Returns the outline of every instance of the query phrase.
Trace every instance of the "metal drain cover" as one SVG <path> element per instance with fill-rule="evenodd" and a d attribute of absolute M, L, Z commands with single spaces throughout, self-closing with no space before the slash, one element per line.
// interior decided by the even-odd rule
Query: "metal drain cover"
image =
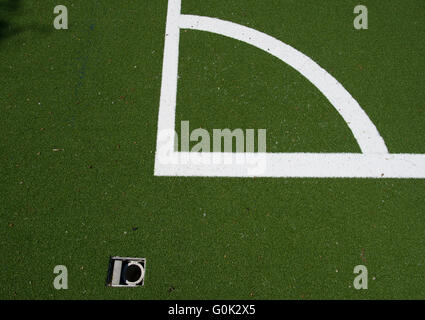
<path fill-rule="evenodd" d="M 144 285 L 145 272 L 146 264 L 146 258 L 116 257 L 111 257 L 110 259 L 108 272 L 107 283 L 108 286 L 117 287 L 135 287 Z"/>

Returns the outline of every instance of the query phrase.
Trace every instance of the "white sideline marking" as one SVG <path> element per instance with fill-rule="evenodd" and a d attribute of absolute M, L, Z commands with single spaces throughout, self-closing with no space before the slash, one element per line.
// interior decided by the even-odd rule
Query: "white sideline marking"
<path fill-rule="evenodd" d="M 292 177 L 319 178 L 425 178 L 425 155 L 419 154 L 406 154 L 368 155 L 357 153 L 258 153 L 249 154 L 253 157 L 265 157 L 265 171 L 259 174 L 252 174 L 249 170 L 249 166 L 236 164 L 237 153 L 232 153 L 233 160 L 232 165 L 194 164 L 163 165 L 157 162 L 155 165 L 155 175 L 160 176 L 187 176 L 210 177 Z M 188 157 L 188 153 L 182 152 L 175 152 L 179 155 Z M 207 157 L 209 153 L 201 153 Z"/>
<path fill-rule="evenodd" d="M 181 0 L 170 0 L 168 6 L 164 52 L 163 62 L 162 79 L 160 103 L 158 121 L 158 132 L 169 129 L 174 130 L 175 126 L 175 120 L 176 102 L 177 90 L 178 70 L 179 48 L 180 29 L 178 25 L 181 11 Z M 159 150 L 158 139 L 157 140 L 157 151 Z"/>
<path fill-rule="evenodd" d="M 189 15 L 181 15 L 181 0 L 169 0 L 168 7 L 160 103 L 158 123 L 158 133 L 154 175 L 159 176 L 200 176 L 223 177 L 253 177 L 246 165 L 230 164 L 210 165 L 194 164 L 165 164 L 158 151 L 163 146 L 159 138 L 161 132 L 166 130 L 175 131 L 175 118 L 178 72 L 179 44 L 180 28 L 206 31 L 222 35 L 248 43 L 278 58 L 298 71 L 320 90 L 345 120 L 362 150 L 362 154 L 342 153 L 278 153 L 252 154 L 251 156 L 262 156 L 266 161 L 266 169 L 255 177 L 271 177 L 370 178 L 425 178 L 425 154 L 389 154 L 385 143 L 375 126 L 357 102 L 338 81 L 311 59 L 285 43 L 259 31 L 234 23 L 214 18 Z M 187 157 L 187 153 L 175 151 L 175 155 Z M 230 156 L 236 159 L 237 153 Z"/>

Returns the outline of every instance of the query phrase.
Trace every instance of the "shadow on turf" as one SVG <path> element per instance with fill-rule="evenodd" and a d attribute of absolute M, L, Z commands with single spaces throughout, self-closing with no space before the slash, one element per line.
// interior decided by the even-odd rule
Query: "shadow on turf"
<path fill-rule="evenodd" d="M 23 0 L 0 0 L 0 43 L 4 40 L 11 37 L 19 34 L 26 31 L 36 31 L 40 33 L 46 33 L 50 31 L 50 30 L 47 26 L 43 26 L 33 23 L 28 24 L 21 26 L 15 25 L 12 21 L 14 17 L 19 15 L 22 9 Z"/>

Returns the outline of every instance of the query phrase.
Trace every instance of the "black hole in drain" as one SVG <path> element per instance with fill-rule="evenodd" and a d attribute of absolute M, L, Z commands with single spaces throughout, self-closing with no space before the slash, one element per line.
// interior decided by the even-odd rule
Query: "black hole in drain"
<path fill-rule="evenodd" d="M 126 280 L 127 280 L 130 282 L 135 282 L 139 280 L 141 276 L 142 272 L 139 266 L 135 265 L 129 265 L 127 268 L 125 275 Z"/>

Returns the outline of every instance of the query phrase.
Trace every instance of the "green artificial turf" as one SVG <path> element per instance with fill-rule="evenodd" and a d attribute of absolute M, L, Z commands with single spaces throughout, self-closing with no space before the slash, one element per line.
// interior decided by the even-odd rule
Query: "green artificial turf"
<path fill-rule="evenodd" d="M 217 178 L 154 177 L 153 172 L 167 4 L 167 0 L 113 1 L 62 1 L 69 9 L 69 30 L 54 30 L 53 25 L 55 1 L 0 0 L 0 179 L 1 299 L 421 299 L 425 298 L 425 180 Z M 361 1 L 369 10 L 369 30 L 353 29 L 353 9 L 359 1 L 269 0 L 205 1 L 183 0 L 183 13 L 213 16 L 252 27 L 282 40 L 315 60 L 349 91 L 374 122 L 392 153 L 425 153 L 425 122 L 423 17 L 425 2 L 420 0 Z M 267 129 L 267 152 L 360 152 L 359 146 L 341 117 L 323 95 L 297 72 L 268 54 L 238 41 L 199 31 L 181 31 L 176 127 L 180 129 L 180 121 L 189 120 L 191 128 Z M 120 289 L 105 287 L 109 257 L 115 255 L 147 258 L 145 287 Z M 353 289 L 354 265 L 366 265 L 369 272 L 369 290 Z M 69 273 L 69 290 L 54 290 L 55 265 L 66 265 Z"/>

